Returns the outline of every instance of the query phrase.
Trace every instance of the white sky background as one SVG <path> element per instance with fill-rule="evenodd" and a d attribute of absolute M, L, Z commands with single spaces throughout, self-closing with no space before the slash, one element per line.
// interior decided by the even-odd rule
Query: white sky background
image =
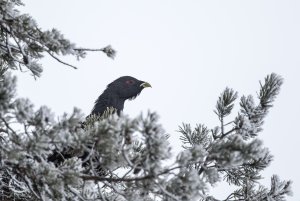
<path fill-rule="evenodd" d="M 299 201 L 300 177 L 299 168 L 300 136 L 298 127 L 300 110 L 299 102 L 300 26 L 300 2 L 296 0 L 241 1 L 237 0 L 227 1 L 170 1 L 153 0 L 149 1 L 128 0 L 124 1 L 104 1 L 46 0 L 34 1 L 24 0 L 25 6 L 22 10 L 33 16 L 42 29 L 58 28 L 68 38 L 79 46 L 91 48 L 101 48 L 110 44 L 118 51 L 116 59 L 112 60 L 101 53 L 90 53 L 85 59 L 78 62 L 72 58 L 61 58 L 79 67 L 76 71 L 47 57 L 42 60 L 44 71 L 41 78 L 35 81 L 30 75 L 19 74 L 18 95 L 30 98 L 36 106 L 47 105 L 59 116 L 64 112 L 71 113 L 73 106 L 81 108 L 85 114 L 89 114 L 95 100 L 110 82 L 122 75 L 130 75 L 150 83 L 154 88 L 144 90 L 138 98 L 131 102 L 126 102 L 124 113 L 134 117 L 142 111 L 146 113 L 148 109 L 158 112 L 161 117 L 161 122 L 166 130 L 172 137 L 172 144 L 175 152 L 180 147 L 178 127 L 183 121 L 192 124 L 203 123 L 210 127 L 218 125 L 218 118 L 213 112 L 218 96 L 226 86 L 230 87 L 238 91 L 240 95 L 256 94 L 259 89 L 259 81 L 272 72 L 282 75 L 285 81 L 279 96 L 265 121 L 264 130 L 259 136 L 275 157 L 272 163 L 263 174 L 265 178 L 263 183 L 269 188 L 271 174 L 278 174 L 281 179 L 293 179 L 294 197 L 287 197 L 291 200 Z M 216 194 L 221 199 L 227 197 L 226 188 L 220 185 Z M 232 120 L 229 116 L 228 121 Z"/>

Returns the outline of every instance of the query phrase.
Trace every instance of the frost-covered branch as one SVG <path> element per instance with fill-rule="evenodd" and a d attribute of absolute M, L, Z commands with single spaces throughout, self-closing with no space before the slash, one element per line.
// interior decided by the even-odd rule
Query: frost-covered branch
<path fill-rule="evenodd" d="M 1 59 L 0 64 L 0 76 L 8 69 L 12 69 L 13 70 L 18 69 L 22 70 L 25 66 L 35 77 L 39 77 L 42 72 L 42 65 L 38 62 L 45 54 L 49 55 L 60 63 L 71 67 L 76 68 L 75 66 L 63 61 L 59 56 L 71 55 L 76 57 L 77 59 L 84 58 L 88 51 L 99 51 L 104 53 L 109 57 L 113 59 L 115 57 L 116 51 L 109 45 L 103 48 L 99 49 L 79 48 L 63 36 L 59 31 L 55 29 L 43 31 L 32 17 L 27 14 L 21 14 L 17 9 L 18 6 L 23 6 L 22 0 L 10 1 L 5 1 L 0 2 L 0 56 Z"/>
<path fill-rule="evenodd" d="M 277 177 L 272 178 L 272 186 L 270 192 L 255 189 L 255 185 L 261 178 L 260 171 L 264 170 L 270 163 L 273 158 L 268 149 L 264 148 L 262 142 L 258 139 L 254 139 L 262 129 L 263 122 L 280 90 L 282 83 L 282 78 L 278 75 L 272 73 L 265 78 L 264 83 L 260 82 L 260 90 L 258 94 L 259 103 L 256 105 L 252 96 L 244 97 L 243 95 L 240 101 L 240 110 L 234 120 L 229 120 L 230 123 L 225 123 L 225 118 L 231 114 L 237 95 L 232 89 L 226 88 L 218 99 L 215 112 L 220 120 L 220 125 L 210 130 L 202 124 L 197 125 L 193 130 L 189 124 L 183 124 L 179 131 L 182 135 L 180 138 L 184 145 L 185 151 L 183 151 L 177 161 L 189 168 L 197 170 L 199 176 L 212 185 L 222 179 L 227 182 L 242 188 L 230 194 L 225 200 L 285 200 L 285 195 L 290 195 L 290 181 L 280 183 Z M 204 200 L 218 200 L 211 196 L 207 196 Z M 277 184 L 276 190 L 272 190 Z"/>

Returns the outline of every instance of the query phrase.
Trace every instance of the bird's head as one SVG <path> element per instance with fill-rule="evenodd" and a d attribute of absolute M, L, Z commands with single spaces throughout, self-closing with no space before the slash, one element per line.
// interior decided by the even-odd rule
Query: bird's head
<path fill-rule="evenodd" d="M 151 86 L 148 82 L 142 81 L 130 76 L 123 76 L 110 83 L 106 88 L 115 93 L 119 96 L 119 98 L 126 100 L 127 99 L 133 99 L 138 96 L 143 89 L 147 87 L 151 87 Z"/>

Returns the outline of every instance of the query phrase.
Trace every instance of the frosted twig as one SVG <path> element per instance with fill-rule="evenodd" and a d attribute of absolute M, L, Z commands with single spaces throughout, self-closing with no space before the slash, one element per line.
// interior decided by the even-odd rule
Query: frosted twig
<path fill-rule="evenodd" d="M 109 45 L 105 47 L 100 49 L 96 49 L 84 48 L 74 48 L 75 51 L 83 52 L 86 51 L 100 51 L 104 52 L 107 56 L 113 59 L 114 59 L 116 55 L 116 51 L 110 46 L 112 45 Z"/>
<path fill-rule="evenodd" d="M 35 196 L 43 201 L 44 201 L 44 199 L 36 193 L 33 189 L 31 185 L 31 182 L 29 178 L 25 175 L 24 178 L 25 182 L 30 190 Z"/>
<path fill-rule="evenodd" d="M 180 201 L 178 198 L 169 192 L 159 183 L 157 183 L 157 184 L 163 193 L 173 199 L 177 201 Z"/>
<path fill-rule="evenodd" d="M 53 54 L 49 51 L 51 50 L 46 50 L 49 55 L 56 60 L 61 63 L 68 66 L 73 67 L 71 68 L 77 69 L 77 67 L 65 62 L 61 60 Z"/>

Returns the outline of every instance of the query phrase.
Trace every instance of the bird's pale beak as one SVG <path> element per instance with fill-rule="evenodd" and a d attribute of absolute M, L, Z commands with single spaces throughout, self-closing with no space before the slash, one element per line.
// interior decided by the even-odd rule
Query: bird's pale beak
<path fill-rule="evenodd" d="M 140 86 L 144 88 L 149 87 L 153 87 L 147 82 L 143 82 Z"/>

